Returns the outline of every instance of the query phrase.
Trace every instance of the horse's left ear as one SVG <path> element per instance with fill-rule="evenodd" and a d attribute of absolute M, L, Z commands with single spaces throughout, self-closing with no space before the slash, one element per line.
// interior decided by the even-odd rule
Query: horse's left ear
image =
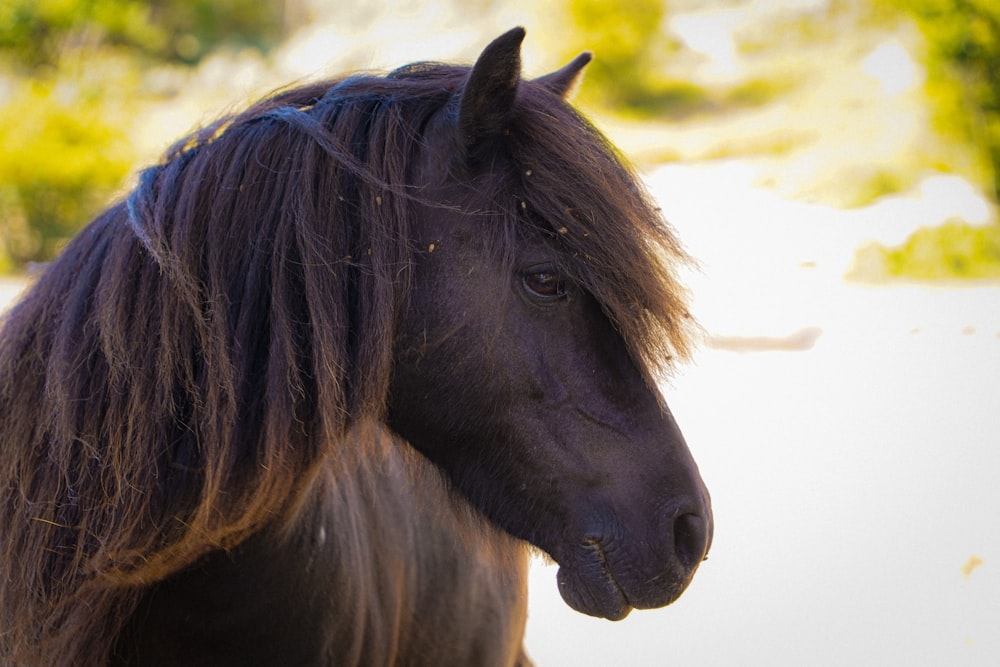
<path fill-rule="evenodd" d="M 565 99 L 569 97 L 575 89 L 581 78 L 583 70 L 591 61 L 593 56 L 592 52 L 583 52 L 567 65 L 560 69 L 547 75 L 534 79 L 534 82 L 540 84 L 555 94 Z"/>
<path fill-rule="evenodd" d="M 518 26 L 497 38 L 484 49 L 470 72 L 461 95 L 458 130 L 460 142 L 467 154 L 473 152 L 477 146 L 501 133 L 506 127 L 512 114 L 521 71 L 520 48 L 525 36 L 525 30 Z"/>

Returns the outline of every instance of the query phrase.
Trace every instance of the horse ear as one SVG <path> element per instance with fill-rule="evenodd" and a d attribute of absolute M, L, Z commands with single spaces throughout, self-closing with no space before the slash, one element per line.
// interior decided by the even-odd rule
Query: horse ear
<path fill-rule="evenodd" d="M 540 84 L 555 94 L 567 100 L 581 79 L 583 70 L 591 61 L 593 56 L 592 52 L 583 52 L 563 68 L 544 76 L 536 78 L 534 82 Z"/>
<path fill-rule="evenodd" d="M 468 152 L 472 152 L 477 145 L 501 133 L 506 126 L 512 114 L 521 71 L 520 48 L 525 35 L 525 29 L 517 27 L 498 37 L 485 48 L 474 65 L 466 81 L 461 97 L 458 128 L 461 145 Z"/>

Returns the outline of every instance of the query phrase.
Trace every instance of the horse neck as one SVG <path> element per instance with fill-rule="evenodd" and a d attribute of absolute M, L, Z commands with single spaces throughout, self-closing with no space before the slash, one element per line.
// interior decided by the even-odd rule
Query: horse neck
<path fill-rule="evenodd" d="M 514 664 L 518 660 L 526 613 L 526 553 L 524 546 L 486 522 L 448 488 L 438 469 L 406 445 L 379 432 L 366 434 L 363 442 L 345 443 L 365 455 L 327 464 L 318 474 L 294 519 L 274 523 L 230 553 L 214 553 L 195 567 L 156 586 L 146 596 L 117 646 L 123 661 L 154 665 L 229 664 L 283 665 Z"/>

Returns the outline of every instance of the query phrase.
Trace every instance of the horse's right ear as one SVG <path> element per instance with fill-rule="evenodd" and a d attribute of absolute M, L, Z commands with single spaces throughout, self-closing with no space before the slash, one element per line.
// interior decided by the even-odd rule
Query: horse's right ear
<path fill-rule="evenodd" d="M 525 30 L 519 26 L 498 37 L 485 48 L 471 70 L 461 94 L 458 127 L 458 138 L 461 146 L 467 155 L 474 153 L 477 147 L 502 133 L 511 118 L 521 71 L 520 48 L 525 36 Z"/>

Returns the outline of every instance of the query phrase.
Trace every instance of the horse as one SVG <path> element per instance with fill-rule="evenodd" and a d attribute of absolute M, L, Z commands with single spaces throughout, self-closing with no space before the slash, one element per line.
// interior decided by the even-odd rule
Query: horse
<path fill-rule="evenodd" d="M 6 665 L 528 665 L 524 644 L 527 559 L 536 552 L 558 563 L 557 585 L 565 602 L 579 612 L 613 620 L 676 601 L 709 551 L 713 529 L 709 494 L 659 387 L 672 368 L 690 355 L 695 328 L 676 269 L 689 259 L 627 161 L 566 99 L 592 55 L 536 79 L 523 78 L 519 53 L 526 31 L 517 27 L 489 43 L 472 66 L 415 63 L 384 74 L 360 74 L 283 89 L 182 139 L 139 177 L 134 189 L 87 225 L 4 318 L 0 341 L 0 663 Z"/>

